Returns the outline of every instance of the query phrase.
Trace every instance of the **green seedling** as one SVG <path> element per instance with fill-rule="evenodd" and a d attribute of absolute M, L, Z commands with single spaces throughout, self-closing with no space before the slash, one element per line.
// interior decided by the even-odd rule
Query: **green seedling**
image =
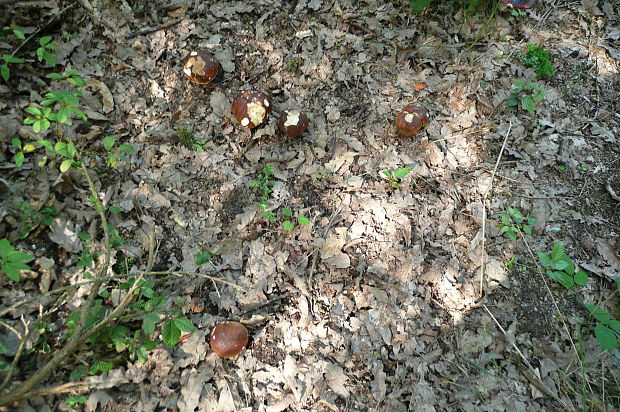
<path fill-rule="evenodd" d="M 532 235 L 532 226 L 536 224 L 537 220 L 533 217 L 530 216 L 524 217 L 522 213 L 516 208 L 508 207 L 508 211 L 505 213 L 501 213 L 498 215 L 502 221 L 497 226 L 501 228 L 499 233 L 504 233 L 509 239 L 515 241 L 520 230 L 529 235 Z"/>
<path fill-rule="evenodd" d="M 295 224 L 293 218 L 293 211 L 289 208 L 282 208 L 282 214 L 285 219 L 282 223 L 282 229 L 285 231 L 290 231 L 295 228 Z M 295 215 L 298 224 L 303 225 L 307 225 L 311 222 L 303 214 L 299 213 Z"/>
<path fill-rule="evenodd" d="M 430 0 L 410 0 L 410 12 L 413 14 L 418 14 L 425 10 L 426 8 L 430 7 Z"/>
<path fill-rule="evenodd" d="M 207 250 L 204 251 L 196 255 L 195 260 L 195 264 L 197 265 L 201 265 L 205 263 L 210 262 L 213 256 L 211 252 Z"/>
<path fill-rule="evenodd" d="M 15 57 L 10 54 L 2 54 L 2 58 L 3 62 L 0 66 L 0 74 L 5 82 L 8 82 L 10 75 L 10 71 L 9 64 L 17 64 L 24 63 L 25 60 Z"/>
<path fill-rule="evenodd" d="M 574 263 L 565 253 L 563 245 L 560 243 L 556 243 L 553 248 L 550 256 L 542 252 L 537 252 L 538 257 L 541 264 L 545 270 L 545 273 L 552 279 L 564 286 L 565 288 L 570 289 L 577 285 L 584 286 L 588 281 L 588 273 L 582 270 L 575 272 L 575 267 Z"/>
<path fill-rule="evenodd" d="M 411 171 L 412 167 L 403 167 L 405 168 L 400 168 L 394 171 L 390 171 L 386 170 L 382 172 L 384 176 L 386 176 L 392 188 L 400 188 L 400 180 L 403 178 Z"/>
<path fill-rule="evenodd" d="M 270 221 L 272 212 L 268 212 L 269 204 L 269 198 L 272 192 L 272 188 L 275 183 L 275 179 L 273 177 L 273 166 L 269 164 L 266 164 L 255 180 L 250 182 L 250 186 L 259 197 L 259 208 L 264 215 L 263 217 L 268 217 Z M 269 216 L 265 216 L 265 214 L 269 214 Z"/>
<path fill-rule="evenodd" d="M 536 113 L 535 108 L 536 102 L 543 100 L 547 91 L 535 82 L 515 81 L 513 87 L 513 91 L 510 98 L 506 101 L 508 106 L 512 107 L 520 105 L 524 109 L 528 111 L 534 117 Z"/>
<path fill-rule="evenodd" d="M 67 407 L 73 408 L 78 406 L 82 404 L 85 404 L 88 399 L 88 397 L 84 395 L 70 395 L 64 403 Z"/>
<path fill-rule="evenodd" d="M 103 145 L 106 151 L 111 152 L 107 157 L 106 163 L 109 167 L 113 168 L 117 167 L 119 160 L 127 163 L 131 161 L 129 159 L 126 155 L 137 152 L 130 144 L 126 143 L 121 144 L 116 147 L 117 138 L 113 136 L 106 136 L 103 140 Z"/>
<path fill-rule="evenodd" d="M 52 36 L 44 36 L 39 39 L 39 43 L 40 47 L 36 51 L 37 57 L 39 62 L 45 61 L 49 66 L 54 67 L 56 66 L 56 60 L 52 52 L 57 52 L 61 50 L 58 47 L 52 43 Z"/>
<path fill-rule="evenodd" d="M 50 226 L 58 213 L 57 209 L 52 205 L 46 206 L 37 211 L 37 207 L 26 202 L 15 201 L 15 205 L 19 210 L 18 220 L 20 224 L 19 229 L 19 238 L 24 239 L 37 227 L 40 225 Z"/>
<path fill-rule="evenodd" d="M 10 71 L 9 64 L 19 64 L 24 62 L 24 60 L 16 57 L 12 54 L 2 54 L 2 59 L 3 63 L 0 66 L 0 74 L 4 81 L 8 82 L 10 75 Z M 11 33 L 21 40 L 25 40 L 25 36 L 21 28 L 17 26 L 4 26 L 0 31 L 0 37 L 4 37 Z"/>
<path fill-rule="evenodd" d="M 30 266 L 25 263 L 31 261 L 35 257 L 27 253 L 16 250 L 13 247 L 6 238 L 0 239 L 0 272 L 2 272 L 12 280 L 19 283 L 20 277 L 20 270 L 31 270 Z"/>
<path fill-rule="evenodd" d="M 516 58 L 527 67 L 535 69 L 537 79 L 550 78 L 554 72 L 551 60 L 551 55 L 549 51 L 544 49 L 544 48 L 532 43 L 527 43 L 526 48 L 526 53 L 517 53 Z"/>
<path fill-rule="evenodd" d="M 177 131 L 177 138 L 179 143 L 183 146 L 189 149 L 193 148 L 196 152 L 200 152 L 204 151 L 204 145 L 208 142 L 209 138 L 200 139 L 196 139 L 194 132 L 188 129 L 184 128 L 179 128 Z"/>
<path fill-rule="evenodd" d="M 4 361 L 0 360 L 0 372 L 4 372 L 8 370 L 10 367 L 9 363 Z M 6 355 L 8 352 L 7 348 L 2 344 L 0 342 L 0 355 Z"/>
<path fill-rule="evenodd" d="M 613 319 L 607 311 L 601 308 L 591 304 L 584 304 L 596 321 L 596 325 L 594 329 L 595 338 L 597 339 L 601 350 L 612 350 L 620 348 L 619 342 L 620 338 L 620 321 Z M 618 288 L 620 292 L 620 284 L 618 279 L 617 282 Z"/>

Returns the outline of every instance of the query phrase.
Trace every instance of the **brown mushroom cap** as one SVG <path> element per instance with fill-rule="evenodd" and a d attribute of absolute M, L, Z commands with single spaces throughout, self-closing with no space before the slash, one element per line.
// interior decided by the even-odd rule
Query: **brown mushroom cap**
<path fill-rule="evenodd" d="M 228 358 L 232 358 L 238 355 L 247 345 L 249 337 L 248 331 L 244 325 L 238 322 L 229 321 L 216 325 L 210 337 L 210 345 L 214 352 L 220 356 Z"/>
<path fill-rule="evenodd" d="M 218 70 L 218 63 L 214 56 L 204 50 L 196 50 L 191 52 L 184 58 L 182 62 L 184 74 L 193 82 L 201 84 L 205 84 L 211 82 L 216 77 Z"/>
<path fill-rule="evenodd" d="M 304 113 L 297 110 L 285 110 L 280 115 L 278 124 L 281 131 L 290 137 L 295 137 L 299 135 L 305 131 L 308 127 L 309 122 L 308 118 Z"/>
<path fill-rule="evenodd" d="M 528 9 L 532 8 L 535 4 L 535 0 L 501 0 L 503 3 L 516 9 Z"/>
<path fill-rule="evenodd" d="M 402 111 L 397 114 L 396 119 L 396 126 L 400 133 L 407 137 L 413 136 L 415 134 L 423 127 L 429 123 L 428 114 L 427 110 L 424 108 L 410 104 L 404 107 Z"/>
<path fill-rule="evenodd" d="M 263 122 L 272 111 L 272 106 L 271 99 L 264 93 L 257 91 L 245 91 L 235 99 L 232 105 L 232 113 L 237 120 L 243 126 L 250 128 L 256 127 Z"/>

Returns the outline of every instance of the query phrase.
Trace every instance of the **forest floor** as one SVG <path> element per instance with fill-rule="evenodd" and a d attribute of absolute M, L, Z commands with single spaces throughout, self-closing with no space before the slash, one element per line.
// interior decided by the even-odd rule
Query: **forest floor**
<path fill-rule="evenodd" d="M 10 80 L 0 82 L 0 238 L 34 257 L 18 283 L 1 275 L 0 379 L 18 356 L 2 394 L 16 390 L 65 344 L 92 292 L 91 274 L 103 266 L 107 279 L 92 307 L 93 320 L 109 314 L 126 297 L 127 279 L 150 273 L 129 312 L 67 356 L 40 384 L 54 394 L 33 393 L 4 410 L 165 411 L 462 411 L 617 410 L 620 406 L 619 297 L 620 255 L 620 4 L 612 0 L 542 1 L 521 15 L 489 0 L 469 12 L 463 2 L 436 2 L 420 16 L 409 13 L 409 1 L 301 0 L 295 3 L 275 0 L 213 1 L 15 1 L 0 13 L 4 26 L 17 25 L 31 38 L 14 54 L 26 62 L 9 64 Z M 88 118 L 37 133 L 23 121 L 49 91 L 67 89 L 67 81 L 46 78 L 47 74 L 72 69 L 86 81 L 78 105 Z M 233 97 L 250 88 L 270 94 L 275 109 L 266 123 L 248 131 L 229 114 Z M 239 319 L 250 331 L 250 344 L 237 358 L 224 359 L 211 352 L 208 338 L 215 323 Z M 209 49 L 220 62 L 221 72 L 210 85 L 193 84 L 183 75 L 181 60 L 194 49 Z M 17 139 L 24 144 L 41 140 L 73 143 L 79 155 L 67 172 L 58 170 L 64 158 L 37 147 L 16 167 Z M 410 102 L 427 108 L 431 122 L 411 139 L 400 136 L 394 125 L 395 114 Z M 277 115 L 285 109 L 302 109 L 310 119 L 310 129 L 297 138 L 287 138 L 277 128 Z M 528 42 L 549 51 L 553 74 L 540 79 L 526 54 Z M 112 136 L 136 150 L 110 168 L 103 137 Z M 107 211 L 112 246 L 106 251 L 103 228 L 81 163 Z M 56 68 L 36 58 L 41 37 L 52 35 Z M 23 41 L 8 31 L 0 40 L 1 53 L 10 55 Z M 178 330 L 164 328 L 165 319 L 190 319 L 196 330 L 180 324 Z M 259 209 L 261 195 L 253 186 L 263 188 L 272 222 Z M 593 318 L 591 304 L 611 314 Z M 155 313 L 154 332 L 142 320 Z M 146 362 L 140 362 L 138 349 L 149 351 Z M 399 179 L 386 177 L 396 170 L 405 175 Z"/>

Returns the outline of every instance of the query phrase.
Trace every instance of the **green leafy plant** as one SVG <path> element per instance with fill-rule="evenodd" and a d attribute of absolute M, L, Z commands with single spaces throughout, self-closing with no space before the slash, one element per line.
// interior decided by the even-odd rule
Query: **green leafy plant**
<path fill-rule="evenodd" d="M 26 202 L 15 201 L 14 204 L 19 210 L 18 220 L 20 225 L 18 230 L 20 239 L 25 239 L 31 231 L 40 225 L 50 226 L 58 213 L 57 209 L 52 205 L 48 205 L 43 207 L 39 210 L 36 206 Z"/>
<path fill-rule="evenodd" d="M 211 252 L 206 250 L 195 256 L 195 263 L 196 265 L 200 265 L 208 262 L 211 261 L 211 260 L 213 256 Z"/>
<path fill-rule="evenodd" d="M 520 105 L 524 109 L 528 111 L 533 116 L 535 116 L 536 112 L 535 108 L 536 102 L 543 100 L 547 91 L 535 82 L 529 82 L 518 80 L 513 84 L 513 91 L 510 98 L 506 101 L 508 106 L 512 107 Z"/>
<path fill-rule="evenodd" d="M 76 74 L 76 70 L 69 70 L 63 73 L 51 73 L 46 76 L 51 79 L 65 80 L 77 87 L 69 90 L 62 90 L 46 93 L 46 99 L 40 102 L 38 106 L 32 105 L 25 109 L 29 115 L 24 121 L 25 124 L 31 125 L 35 134 L 48 129 L 54 121 L 61 124 L 71 125 L 73 117 L 77 117 L 85 121 L 89 119 L 79 107 L 82 92 L 78 89 L 86 84 L 84 80 Z"/>
<path fill-rule="evenodd" d="M 17 64 L 25 62 L 23 59 L 15 57 L 10 54 L 6 54 L 2 54 L 2 58 L 3 62 L 0 66 L 0 74 L 5 82 L 8 82 L 10 75 L 10 71 L 9 64 Z"/>
<path fill-rule="evenodd" d="M 410 11 L 412 14 L 416 14 L 420 13 L 430 6 L 430 0 L 410 0 Z"/>
<path fill-rule="evenodd" d="M 67 398 L 67 400 L 63 403 L 67 406 L 72 408 L 82 404 L 85 404 L 88 398 L 87 396 L 83 395 L 72 395 Z"/>
<path fill-rule="evenodd" d="M 275 179 L 273 177 L 274 172 L 273 170 L 273 166 L 269 164 L 266 164 L 258 175 L 256 179 L 250 182 L 250 186 L 253 190 L 259 197 L 259 206 L 260 210 L 264 213 L 268 213 L 267 211 L 269 207 L 269 198 L 272 192 L 272 188 L 275 183 Z"/>
<path fill-rule="evenodd" d="M 282 208 L 282 214 L 286 220 L 282 221 L 282 229 L 286 231 L 290 231 L 295 228 L 295 224 L 293 218 L 293 211 L 289 208 Z M 296 222 L 301 225 L 307 225 L 311 222 L 303 214 L 299 213 L 295 215 Z"/>
<path fill-rule="evenodd" d="M 525 54 L 519 52 L 516 56 L 517 59 L 527 67 L 535 69 L 537 79 L 550 78 L 554 72 L 551 60 L 551 56 L 550 52 L 542 47 L 532 43 L 527 43 Z"/>
<path fill-rule="evenodd" d="M 137 151 L 129 143 L 125 143 L 115 146 L 117 142 L 117 138 L 113 136 L 106 136 L 103 140 L 103 145 L 106 151 L 111 152 L 107 157 L 106 163 L 109 167 L 113 168 L 117 167 L 119 161 L 129 162 L 128 154 L 134 153 Z"/>
<path fill-rule="evenodd" d="M 0 372 L 3 372 L 8 370 L 10 366 L 9 367 L 9 363 L 4 361 L 0 360 Z M 8 351 L 6 347 L 2 344 L 0 342 L 0 355 L 4 355 L 8 353 Z"/>
<path fill-rule="evenodd" d="M 202 152 L 204 149 L 204 145 L 208 142 L 208 138 L 200 139 L 196 139 L 194 132 L 186 128 L 181 127 L 177 131 L 177 139 L 180 144 L 187 148 L 196 150 L 196 152 Z"/>
<path fill-rule="evenodd" d="M 2 272 L 12 280 L 19 283 L 20 277 L 20 270 L 29 270 L 31 267 L 24 262 L 28 262 L 35 257 L 27 253 L 16 250 L 5 237 L 4 239 L 0 239 L 0 272 Z"/>
<path fill-rule="evenodd" d="M 554 246 L 550 255 L 541 252 L 537 252 L 540 262 L 544 269 L 546 274 L 552 279 L 564 286 L 565 288 L 570 289 L 577 285 L 584 286 L 588 281 L 588 273 L 582 270 L 575 272 L 575 266 L 572 260 L 565 253 L 563 245 L 558 242 Z"/>
<path fill-rule="evenodd" d="M 10 71 L 9 64 L 19 64 L 24 62 L 24 60 L 20 58 L 14 57 L 14 54 L 2 54 L 2 60 L 3 62 L 0 66 L 0 74 L 4 81 L 8 82 L 10 75 Z M 21 28 L 17 26 L 4 26 L 0 31 L 0 37 L 4 37 L 11 33 L 21 40 L 25 40 L 25 36 Z"/>
<path fill-rule="evenodd" d="M 394 171 L 390 171 L 386 170 L 382 172 L 384 176 L 386 176 L 392 188 L 400 188 L 400 180 L 403 178 L 411 171 L 412 167 L 403 167 L 405 168 L 400 168 Z"/>
<path fill-rule="evenodd" d="M 595 337 L 599 344 L 601 350 L 612 350 L 620 348 L 619 342 L 620 338 L 620 321 L 613 318 L 611 316 L 607 311 L 595 305 L 589 304 L 585 304 L 592 317 L 596 320 L 596 324 L 594 330 Z M 617 279 L 618 289 L 620 292 L 620 281 Z"/>
<path fill-rule="evenodd" d="M 52 43 L 52 36 L 44 36 L 39 39 L 39 43 L 40 47 L 36 51 L 37 57 L 39 62 L 45 61 L 48 65 L 52 67 L 56 66 L 56 60 L 52 52 L 57 52 L 61 50 L 58 47 Z"/>
<path fill-rule="evenodd" d="M 499 233 L 503 233 L 512 240 L 516 240 L 517 235 L 520 230 L 527 234 L 532 234 L 532 226 L 537 223 L 536 219 L 530 216 L 525 217 L 518 209 L 509 207 L 507 212 L 498 214 L 502 222 L 497 225 L 501 228 Z"/>
<path fill-rule="evenodd" d="M 11 140 L 14 147 L 15 146 L 17 150 L 15 151 L 14 160 L 15 165 L 19 167 L 23 165 L 25 158 L 25 154 L 32 151 L 36 150 L 36 146 L 30 143 L 28 144 L 22 144 L 22 142 L 19 138 L 15 138 Z"/>

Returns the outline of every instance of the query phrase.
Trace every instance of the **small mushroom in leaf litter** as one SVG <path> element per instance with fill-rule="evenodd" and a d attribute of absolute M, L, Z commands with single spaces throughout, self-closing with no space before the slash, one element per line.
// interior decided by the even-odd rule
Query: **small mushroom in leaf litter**
<path fill-rule="evenodd" d="M 211 82 L 216 77 L 218 70 L 218 63 L 214 56 L 207 51 L 203 50 L 196 50 L 191 52 L 182 60 L 183 70 L 184 74 L 194 83 L 205 84 Z"/>
<path fill-rule="evenodd" d="M 214 328 L 210 338 L 210 345 L 214 352 L 220 356 L 228 358 L 236 357 L 248 344 L 249 336 L 247 328 L 242 323 L 231 321 L 217 324 Z"/>
<path fill-rule="evenodd" d="M 309 122 L 308 118 L 304 113 L 297 110 L 285 110 L 280 115 L 278 124 L 281 131 L 290 137 L 295 137 L 299 135 L 305 131 L 308 127 Z"/>
<path fill-rule="evenodd" d="M 244 91 L 235 99 L 232 105 L 232 113 L 242 126 L 250 128 L 256 127 L 262 123 L 273 110 L 271 100 L 266 94 L 259 91 Z"/>
<path fill-rule="evenodd" d="M 429 123 L 428 114 L 427 109 L 411 104 L 404 107 L 403 110 L 398 113 L 396 117 L 396 126 L 400 133 L 405 136 L 408 137 L 412 136 Z"/>
<path fill-rule="evenodd" d="M 528 9 L 532 8 L 535 4 L 535 0 L 501 0 L 503 3 L 516 9 Z"/>

